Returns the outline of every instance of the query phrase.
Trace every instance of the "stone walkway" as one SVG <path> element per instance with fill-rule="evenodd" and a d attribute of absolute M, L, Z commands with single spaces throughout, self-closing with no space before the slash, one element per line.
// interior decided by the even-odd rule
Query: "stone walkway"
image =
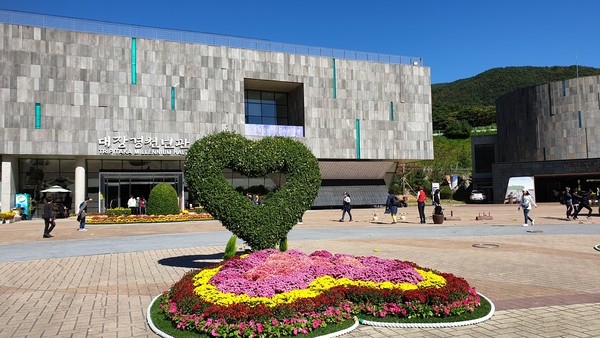
<path fill-rule="evenodd" d="M 600 242 L 600 224 L 596 224 L 597 217 L 579 223 L 562 220 L 563 208 L 557 204 L 543 204 L 531 214 L 537 219 L 534 227 L 521 227 L 521 216 L 512 205 L 477 205 L 445 207 L 461 221 L 447 221 L 440 225 L 419 225 L 415 208 L 400 209 L 407 212 L 405 221 L 392 226 L 380 209 L 354 209 L 354 223 L 340 223 L 338 210 L 308 211 L 303 222 L 291 231 L 289 247 L 307 252 L 324 249 L 334 252 L 402 259 L 463 277 L 480 292 L 492 300 L 496 307 L 495 315 L 484 323 L 462 327 L 438 329 L 397 329 L 362 326 L 344 337 L 599 337 L 600 332 L 600 252 L 592 248 Z M 230 234 L 215 221 L 178 224 L 107 226 L 89 226 L 88 232 L 78 232 L 75 220 L 60 220 L 52 239 L 42 239 L 42 221 L 34 220 L 0 225 L 0 337 L 156 337 L 147 325 L 145 315 L 148 305 L 155 296 L 167 289 L 187 271 L 217 261 Z M 476 221 L 483 212 L 492 214 L 493 220 Z M 493 244 L 491 248 L 478 248 L 473 244 Z M 378 220 L 373 220 L 373 212 L 378 212 Z"/>

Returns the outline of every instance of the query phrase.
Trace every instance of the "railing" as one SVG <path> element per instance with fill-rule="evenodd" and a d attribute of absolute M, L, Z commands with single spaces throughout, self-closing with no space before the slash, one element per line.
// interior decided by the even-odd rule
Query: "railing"
<path fill-rule="evenodd" d="M 280 43 L 265 40 L 195 32 L 179 30 L 131 25 L 65 17 L 6 10 L 0 10 L 0 23 L 32 26 L 92 33 L 134 37 L 221 46 L 283 53 L 325 57 L 393 64 L 408 64 L 416 66 L 423 66 L 422 58 L 363 52 Z"/>

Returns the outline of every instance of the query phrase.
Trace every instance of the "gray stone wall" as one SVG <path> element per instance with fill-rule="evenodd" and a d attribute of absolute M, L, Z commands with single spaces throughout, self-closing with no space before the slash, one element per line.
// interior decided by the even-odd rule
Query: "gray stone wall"
<path fill-rule="evenodd" d="M 497 100 L 498 147 L 499 162 L 518 162 L 564 160 L 595 158 L 600 157 L 600 76 L 592 76 L 554 82 L 543 85 L 521 89 L 505 95 Z"/>
<path fill-rule="evenodd" d="M 186 139 L 192 142 L 210 133 L 231 130 L 244 134 L 244 79 L 256 79 L 302 83 L 303 88 L 305 137 L 301 140 L 321 159 L 357 159 L 355 120 L 360 120 L 360 159 L 409 161 L 433 158 L 430 77 L 429 67 L 337 59 L 335 85 L 333 79 L 332 59 L 328 58 L 138 38 L 136 52 L 136 84 L 132 84 L 131 60 L 132 38 L 18 25 L 1 24 L 0 29 L 0 127 L 3 131 L 0 141 L 0 154 L 59 156 L 98 156 L 98 140 L 106 136 L 147 137 L 163 139 Z M 41 103 L 41 128 L 35 129 L 35 103 Z M 171 110 L 171 86 L 175 86 L 176 110 Z M 395 119 L 390 122 L 390 102 L 393 102 Z M 334 86 L 338 96 L 333 98 Z"/>

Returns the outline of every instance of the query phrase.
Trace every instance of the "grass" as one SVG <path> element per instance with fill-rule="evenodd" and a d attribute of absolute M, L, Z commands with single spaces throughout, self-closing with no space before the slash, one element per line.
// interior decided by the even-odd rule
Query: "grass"
<path fill-rule="evenodd" d="M 475 309 L 473 313 L 466 313 L 462 315 L 445 318 L 403 318 L 387 317 L 383 318 L 366 315 L 361 315 L 361 319 L 371 321 L 397 323 L 449 323 L 465 321 L 481 318 L 489 314 L 492 305 L 483 297 L 481 297 L 481 305 Z M 193 332 L 178 330 L 163 314 L 159 306 L 161 299 L 165 296 L 160 296 L 152 305 L 150 311 L 150 315 L 153 323 L 158 329 L 167 334 L 179 338 L 206 338 L 211 336 Z M 354 323 L 351 319 L 338 324 L 331 324 L 324 328 L 319 329 L 306 335 L 300 335 L 297 337 L 310 338 L 325 335 L 343 330 L 351 327 Z"/>

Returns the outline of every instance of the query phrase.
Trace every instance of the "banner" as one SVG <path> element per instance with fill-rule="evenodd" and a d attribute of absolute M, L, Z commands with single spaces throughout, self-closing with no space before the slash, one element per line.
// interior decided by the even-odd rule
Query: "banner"
<path fill-rule="evenodd" d="M 535 192 L 534 177 L 511 177 L 509 180 L 505 196 L 504 204 L 511 204 L 518 203 L 522 196 L 522 192 L 525 188 L 532 197 L 534 201 L 536 200 L 535 196 Z"/>
<path fill-rule="evenodd" d="M 458 175 L 452 175 L 451 184 L 450 186 L 452 190 L 456 190 L 458 186 Z"/>

